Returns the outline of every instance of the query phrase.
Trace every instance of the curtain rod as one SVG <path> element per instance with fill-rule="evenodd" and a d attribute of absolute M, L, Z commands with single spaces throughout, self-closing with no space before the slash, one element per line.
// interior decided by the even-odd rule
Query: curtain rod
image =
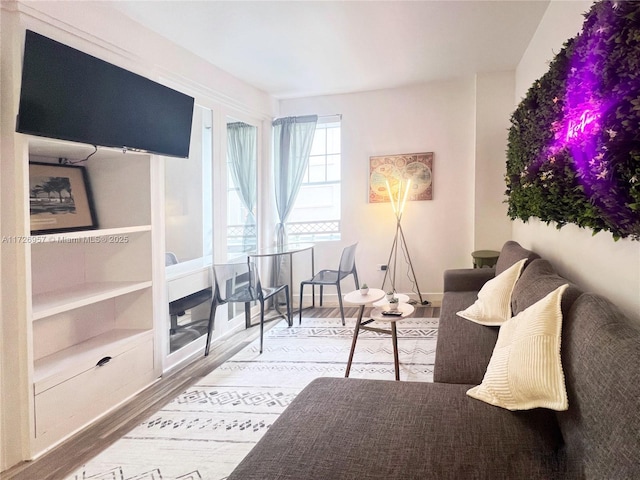
<path fill-rule="evenodd" d="M 342 119 L 342 114 L 326 114 L 322 115 L 317 115 L 318 118 L 322 118 L 337 117 L 341 119 Z M 275 117 L 274 120 L 281 118 L 285 118 L 291 116 L 308 116 L 306 115 L 288 115 L 284 117 Z M 315 115 L 313 114 L 307 114 L 310 115 Z"/>

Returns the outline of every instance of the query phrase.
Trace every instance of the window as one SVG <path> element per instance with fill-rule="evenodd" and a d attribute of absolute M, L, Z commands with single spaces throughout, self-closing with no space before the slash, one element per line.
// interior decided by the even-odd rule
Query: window
<path fill-rule="evenodd" d="M 299 242 L 340 240 L 341 192 L 341 124 L 338 116 L 319 118 L 316 128 L 308 165 L 296 202 L 287 222 L 288 241 L 292 243 Z"/>

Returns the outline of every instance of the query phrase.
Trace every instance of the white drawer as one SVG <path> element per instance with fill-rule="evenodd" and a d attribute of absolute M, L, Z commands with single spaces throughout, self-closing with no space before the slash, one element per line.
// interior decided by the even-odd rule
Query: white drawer
<path fill-rule="evenodd" d="M 212 285 L 210 274 L 208 269 L 201 269 L 170 280 L 167 282 L 168 288 L 168 298 L 169 302 L 179 299 L 209 287 Z"/>
<path fill-rule="evenodd" d="M 45 436 L 49 443 L 65 436 L 99 416 L 153 381 L 154 367 L 153 338 L 148 338 L 144 342 L 131 345 L 131 348 L 112 357 L 102 366 L 95 366 L 55 386 L 35 395 L 35 438 Z"/>

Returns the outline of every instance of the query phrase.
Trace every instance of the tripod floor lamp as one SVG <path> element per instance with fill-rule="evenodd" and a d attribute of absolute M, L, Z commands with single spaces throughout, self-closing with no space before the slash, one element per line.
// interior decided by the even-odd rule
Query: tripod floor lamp
<path fill-rule="evenodd" d="M 403 192 L 402 180 L 400 181 L 398 190 L 395 199 L 388 180 L 386 182 L 386 186 L 388 191 L 391 204 L 396 220 L 396 229 L 382 285 L 382 290 L 386 291 L 385 287 L 388 279 L 391 286 L 392 291 L 396 292 L 396 277 L 398 258 L 398 247 L 402 251 L 404 259 L 408 266 L 408 273 L 412 274 L 410 278 L 415 286 L 421 305 L 429 305 L 429 301 L 423 300 L 409 253 L 404 234 L 402 228 L 401 221 L 411 184 L 411 180 L 409 179 Z"/>

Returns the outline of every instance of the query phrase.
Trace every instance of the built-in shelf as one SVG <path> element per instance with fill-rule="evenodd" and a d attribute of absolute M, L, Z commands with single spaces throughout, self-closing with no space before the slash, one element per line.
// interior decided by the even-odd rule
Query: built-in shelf
<path fill-rule="evenodd" d="M 11 268 L 3 270 L 3 286 L 15 301 L 8 309 L 6 334 L 10 336 L 6 370 L 11 373 L 3 383 L 14 394 L 2 399 L 3 414 L 15 413 L 2 430 L 2 443 L 10 437 L 18 441 L 6 443 L 9 457 L 33 459 L 69 437 L 155 381 L 161 373 L 159 338 L 155 330 L 157 318 L 155 303 L 160 296 L 158 280 L 162 278 L 162 260 L 157 254 L 161 241 L 160 233 L 163 160 L 156 155 L 101 148 L 75 143 L 16 134 L 4 156 L 8 166 L 2 184 L 14 186 L 14 202 L 3 203 L 3 235 L 16 240 L 3 251 L 3 258 Z M 76 231 L 43 234 L 31 231 L 30 205 L 31 187 L 41 181 L 29 166 L 33 162 L 57 165 L 63 158 L 85 169 L 98 228 Z"/>
<path fill-rule="evenodd" d="M 102 301 L 151 287 L 152 281 L 145 281 L 143 282 L 102 282 L 90 283 L 79 285 L 72 290 L 55 291 L 34 295 L 32 306 L 33 310 L 32 319 L 37 320 Z"/>

